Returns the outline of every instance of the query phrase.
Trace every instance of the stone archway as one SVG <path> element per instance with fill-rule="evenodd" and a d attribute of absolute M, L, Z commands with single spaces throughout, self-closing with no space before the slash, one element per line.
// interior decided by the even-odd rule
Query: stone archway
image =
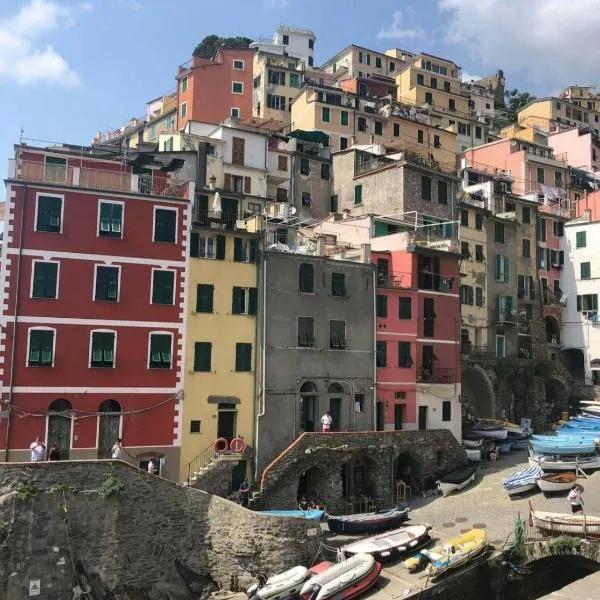
<path fill-rule="evenodd" d="M 326 474 L 322 470 L 317 467 L 311 467 L 301 473 L 298 479 L 297 496 L 298 501 L 302 496 L 319 503 L 323 503 L 327 500 L 328 494 L 329 480 Z"/>
<path fill-rule="evenodd" d="M 585 379 L 585 359 L 583 350 L 580 348 L 564 348 L 562 351 L 562 356 L 566 367 L 571 375 L 577 382 L 584 383 Z"/>
<path fill-rule="evenodd" d="M 463 415 L 470 414 L 476 417 L 491 417 L 495 416 L 496 410 L 496 397 L 494 391 L 493 385 L 488 375 L 483 368 L 478 365 L 472 365 L 462 370 L 461 397 Z"/>
<path fill-rule="evenodd" d="M 545 316 L 546 342 L 553 344 L 560 344 L 560 326 L 557 318 L 552 315 Z"/>

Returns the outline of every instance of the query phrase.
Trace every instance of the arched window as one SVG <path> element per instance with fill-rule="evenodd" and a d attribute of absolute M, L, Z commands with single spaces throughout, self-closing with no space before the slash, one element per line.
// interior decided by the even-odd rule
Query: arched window
<path fill-rule="evenodd" d="M 102 402 L 99 407 L 98 440 L 98 458 L 111 458 L 112 454 L 112 448 L 115 443 L 121 436 L 121 428 L 122 420 L 120 403 L 113 399 L 109 399 Z"/>
<path fill-rule="evenodd" d="M 48 448 L 58 442 L 60 449 L 60 459 L 68 459 L 71 446 L 72 418 L 71 412 L 72 408 L 70 401 L 63 399 L 56 399 L 50 403 L 49 408 L 47 439 Z"/>
<path fill-rule="evenodd" d="M 338 383 L 333 383 L 329 385 L 328 390 L 328 394 L 333 395 L 331 394 L 342 395 L 345 393 L 342 385 Z"/>
<path fill-rule="evenodd" d="M 300 389 L 300 426 L 303 431 L 315 431 L 315 425 L 317 420 L 318 400 L 318 391 L 316 385 L 311 382 L 305 382 Z"/>

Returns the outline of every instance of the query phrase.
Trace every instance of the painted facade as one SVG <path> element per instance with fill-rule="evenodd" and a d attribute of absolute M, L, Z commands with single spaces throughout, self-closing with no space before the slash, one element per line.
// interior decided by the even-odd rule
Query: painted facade
<path fill-rule="evenodd" d="M 0 421 L 0 432 L 6 460 L 29 460 L 29 444 L 38 436 L 48 444 L 59 441 L 64 458 L 108 458 L 117 437 L 123 437 L 123 459 L 143 467 L 152 456 L 165 477 L 175 478 L 179 463 L 183 379 L 184 307 L 187 287 L 185 258 L 190 197 L 194 195 L 195 157 L 180 153 L 185 166 L 169 171 L 174 155 L 144 157 L 157 169 L 146 175 L 135 175 L 119 155 L 112 161 L 57 148 L 47 149 L 19 146 L 7 182 L 8 215 L 2 266 L 4 328 L 1 347 L 3 408 L 9 415 Z"/>
<path fill-rule="evenodd" d="M 548 137 L 548 145 L 551 146 L 556 154 L 562 154 L 566 155 L 568 164 L 590 173 L 594 173 L 600 170 L 600 139 L 596 133 L 589 127 L 576 127 L 567 130 L 551 133 Z"/>

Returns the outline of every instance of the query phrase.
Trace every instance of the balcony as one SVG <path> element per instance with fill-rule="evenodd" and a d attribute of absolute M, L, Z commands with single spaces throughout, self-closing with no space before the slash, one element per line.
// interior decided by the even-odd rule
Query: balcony
<path fill-rule="evenodd" d="M 114 170 L 44 164 L 44 162 L 18 161 L 9 159 L 9 177 L 29 182 L 54 184 L 58 185 L 126 193 L 134 193 L 186 199 L 190 199 L 193 194 L 194 185 L 190 182 L 170 177 L 163 172 L 159 171 L 160 177 L 153 172 L 149 174 L 138 175 L 123 171 L 118 163 L 118 169 Z"/>
<path fill-rule="evenodd" d="M 457 383 L 458 381 L 456 369 L 452 368 L 441 368 L 433 367 L 433 369 L 427 369 L 420 366 L 417 370 L 417 383 L 442 384 L 448 384 Z"/>
<path fill-rule="evenodd" d="M 528 146 L 527 156 L 530 161 L 554 167 L 562 168 L 566 168 L 567 164 L 567 153 L 562 153 L 554 156 L 550 147 L 544 154 L 540 154 L 536 146 Z M 534 148 L 536 152 L 533 152 Z"/>
<path fill-rule="evenodd" d="M 418 288 L 421 289 L 448 292 L 452 291 L 454 281 L 455 277 L 453 276 L 443 274 L 424 271 L 420 271 L 418 274 Z"/>
<path fill-rule="evenodd" d="M 378 287 L 388 289 L 413 289 L 412 280 L 412 274 L 408 272 L 393 272 L 377 271 L 377 283 Z"/>
<path fill-rule="evenodd" d="M 519 312 L 515 309 L 496 309 L 493 314 L 493 322 L 497 324 L 507 324 L 512 325 L 516 324 L 520 321 Z"/>
<path fill-rule="evenodd" d="M 480 208 L 485 208 L 486 204 L 486 199 L 481 192 L 476 193 L 469 193 L 462 191 L 464 192 L 459 192 L 457 198 L 459 202 L 475 207 Z"/>
<path fill-rule="evenodd" d="M 222 213 L 217 213 L 213 211 L 199 209 L 194 206 L 192 213 L 192 224 L 197 227 L 203 227 L 213 229 L 231 231 L 246 229 L 244 221 L 238 222 L 237 215 Z M 245 226 L 239 226 L 242 222 Z"/>
<path fill-rule="evenodd" d="M 518 299 L 524 303 L 528 303 L 536 301 L 536 290 L 532 289 L 519 288 L 517 294 Z"/>

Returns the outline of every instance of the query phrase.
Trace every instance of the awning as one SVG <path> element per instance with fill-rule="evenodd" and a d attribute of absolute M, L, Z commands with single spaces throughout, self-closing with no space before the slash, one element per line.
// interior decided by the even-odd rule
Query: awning
<path fill-rule="evenodd" d="M 329 136 L 323 132 L 317 131 L 313 131 L 295 130 L 289 134 L 289 137 L 294 138 L 301 140 L 308 141 L 315 143 L 321 143 L 325 147 L 329 147 Z"/>

